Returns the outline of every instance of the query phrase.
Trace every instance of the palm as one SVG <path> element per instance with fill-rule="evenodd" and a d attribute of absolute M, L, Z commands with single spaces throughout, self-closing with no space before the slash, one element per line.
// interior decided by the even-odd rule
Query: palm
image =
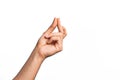
<path fill-rule="evenodd" d="M 44 39 L 46 38 L 42 39 L 41 38 L 42 42 L 40 42 L 45 44 L 42 44 L 41 49 L 42 54 L 45 56 L 47 56 L 47 57 L 52 55 L 55 54 L 56 50 L 57 52 L 57 48 L 56 44 L 58 43 L 53 44 L 51 43 L 49 44 L 47 43 L 48 39 Z"/>

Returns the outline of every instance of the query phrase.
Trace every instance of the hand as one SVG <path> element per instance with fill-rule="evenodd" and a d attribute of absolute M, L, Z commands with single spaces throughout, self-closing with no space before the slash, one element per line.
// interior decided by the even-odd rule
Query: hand
<path fill-rule="evenodd" d="M 22 68 L 19 72 L 15 77 L 13 80 L 34 80 L 40 67 L 42 63 L 46 57 L 51 56 L 60 51 L 63 49 L 63 39 L 65 38 L 66 34 L 66 30 L 62 25 L 61 27 L 60 20 L 59 18 L 55 18 L 53 22 L 49 28 L 48 28 L 46 32 L 43 33 L 43 34 L 38 41 L 36 46 L 35 48 L 26 62 Z M 58 32 L 54 33 L 53 32 L 56 27 L 58 28 Z"/>
<path fill-rule="evenodd" d="M 67 33 L 66 34 L 66 30 L 62 25 L 61 27 L 60 19 L 58 18 L 54 18 L 54 20 L 50 27 L 46 30 L 48 31 L 45 31 L 38 41 L 37 45 L 35 45 L 39 48 L 38 49 L 40 56 L 42 56 L 42 58 L 45 58 L 53 55 L 58 52 L 62 51 L 63 47 L 63 40 L 65 37 Z M 58 28 L 58 32 L 54 33 L 53 32 L 56 27 Z"/>

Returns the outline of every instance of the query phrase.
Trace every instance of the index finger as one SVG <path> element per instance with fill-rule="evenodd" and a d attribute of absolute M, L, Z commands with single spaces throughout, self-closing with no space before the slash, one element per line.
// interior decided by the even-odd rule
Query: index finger
<path fill-rule="evenodd" d="M 50 34 L 48 33 L 54 32 L 52 31 L 56 28 L 57 24 L 57 18 L 54 18 L 53 22 L 49 28 L 45 31 L 45 34 Z"/>

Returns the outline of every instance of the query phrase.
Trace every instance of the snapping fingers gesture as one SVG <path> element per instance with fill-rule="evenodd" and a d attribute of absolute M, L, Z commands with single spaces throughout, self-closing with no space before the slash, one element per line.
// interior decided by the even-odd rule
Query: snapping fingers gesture
<path fill-rule="evenodd" d="M 49 28 L 45 31 L 38 41 L 37 45 L 39 50 L 39 54 L 44 58 L 51 56 L 58 52 L 60 52 L 63 48 L 63 40 L 67 34 L 66 31 L 66 29 L 61 25 L 60 20 L 59 18 L 54 18 L 53 22 Z M 53 33 L 53 32 L 56 27 L 58 28 L 58 32 Z"/>

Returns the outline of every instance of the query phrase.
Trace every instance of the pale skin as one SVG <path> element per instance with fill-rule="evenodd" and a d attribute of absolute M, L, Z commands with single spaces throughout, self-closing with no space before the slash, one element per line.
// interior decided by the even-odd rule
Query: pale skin
<path fill-rule="evenodd" d="M 66 29 L 61 25 L 60 20 L 59 18 L 54 18 L 53 22 L 49 28 L 45 31 L 38 41 L 35 47 L 30 56 L 22 68 L 19 72 L 15 77 L 13 80 L 34 80 L 40 67 L 42 63 L 46 58 L 55 54 L 63 50 L 63 40 L 67 34 L 66 31 Z M 53 33 L 53 32 L 56 27 L 58 28 L 58 32 Z"/>

